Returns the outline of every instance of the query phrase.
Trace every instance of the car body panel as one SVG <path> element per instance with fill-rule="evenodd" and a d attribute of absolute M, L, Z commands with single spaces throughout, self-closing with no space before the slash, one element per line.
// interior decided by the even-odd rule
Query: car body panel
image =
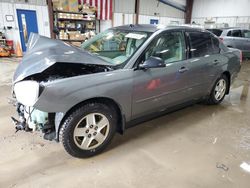
<path fill-rule="evenodd" d="M 55 125 L 57 133 L 64 117 L 73 108 L 77 105 L 87 100 L 99 98 L 105 98 L 113 100 L 120 108 L 124 123 L 126 124 L 143 116 L 148 116 L 152 113 L 168 110 L 174 106 L 180 106 L 189 101 L 196 101 L 209 95 L 215 81 L 220 77 L 222 73 L 228 72 L 231 76 L 232 81 L 240 70 L 240 54 L 239 50 L 226 48 L 216 55 L 209 55 L 204 57 L 194 58 L 188 57 L 184 60 L 167 65 L 161 68 L 150 68 L 146 70 L 139 70 L 136 63 L 137 60 L 151 42 L 161 33 L 175 31 L 198 31 L 207 32 L 200 29 L 196 29 L 187 27 L 165 27 L 161 28 L 151 25 L 139 25 L 133 26 L 128 25 L 114 28 L 115 29 L 131 30 L 153 32 L 153 34 L 147 39 L 127 62 L 124 67 L 117 69 L 110 69 L 106 71 L 63 78 L 59 78 L 54 80 L 41 82 L 43 90 L 33 107 L 44 112 L 55 113 Z M 41 73 L 56 63 L 81 64 L 101 66 L 113 66 L 108 63 L 97 56 L 85 51 L 71 46 L 61 41 L 49 39 L 44 37 L 34 36 L 33 40 L 29 44 L 29 50 L 18 67 L 13 80 L 13 85 L 21 81 L 34 74 Z M 179 70 L 184 66 L 188 70 L 182 73 Z M 185 51 L 189 51 L 188 44 Z"/>
<path fill-rule="evenodd" d="M 246 57 L 250 57 L 250 38 L 248 38 L 242 37 L 242 34 L 243 30 L 247 30 L 246 29 L 234 28 L 225 28 L 221 34 L 220 38 L 224 39 L 223 40 L 223 42 L 227 47 L 236 48 L 242 51 L 244 56 Z M 228 35 L 229 32 L 235 32 L 233 31 L 238 30 L 242 33 L 240 35 L 241 37 L 237 37 L 229 36 Z"/>
<path fill-rule="evenodd" d="M 32 32 L 28 43 L 27 52 L 20 63 L 16 70 L 13 78 L 13 82 L 15 83 L 31 75 L 35 74 L 40 73 L 46 69 L 59 62 L 74 63 L 86 64 L 105 65 L 112 66 L 100 58 L 88 52 L 72 46 L 62 41 L 58 40 L 52 40 L 46 37 L 33 33 Z"/>
<path fill-rule="evenodd" d="M 133 118 L 137 118 L 143 114 L 149 114 L 155 111 L 160 110 L 165 110 L 167 107 L 181 103 L 187 100 L 188 81 L 191 76 L 187 73 L 180 73 L 179 70 L 186 65 L 187 61 L 186 60 L 166 65 L 166 67 L 147 70 L 137 70 L 134 72 L 133 99 L 132 110 Z"/>
<path fill-rule="evenodd" d="M 104 72 L 95 74 L 78 76 L 70 78 L 63 79 L 50 82 L 44 84 L 45 89 L 40 96 L 34 107 L 42 111 L 49 112 L 61 112 L 65 113 L 73 107 L 78 104 L 86 100 L 93 98 L 109 98 L 115 101 L 121 107 L 122 111 L 129 121 L 131 114 L 131 96 L 132 90 L 133 70 L 125 69 L 122 69 L 109 72 Z"/>

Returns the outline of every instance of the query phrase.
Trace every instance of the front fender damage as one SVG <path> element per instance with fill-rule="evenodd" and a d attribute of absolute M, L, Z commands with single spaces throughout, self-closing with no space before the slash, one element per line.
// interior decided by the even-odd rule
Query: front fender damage
<path fill-rule="evenodd" d="M 23 105 L 18 100 L 15 103 L 16 110 L 19 117 L 19 120 L 11 116 L 12 121 L 16 127 L 16 131 L 24 130 L 25 131 L 41 131 L 44 135 L 44 139 L 50 140 L 54 140 L 58 141 L 59 140 L 58 136 L 60 125 L 66 113 L 60 112 L 44 112 L 39 110 L 39 106 L 36 106 L 36 108 Z M 56 63 L 41 73 L 34 74 L 29 76 L 21 81 L 30 80 L 37 81 L 41 85 L 45 87 L 46 83 L 55 81 L 61 79 L 69 78 L 82 75 L 92 74 L 100 72 L 104 72 L 111 71 L 111 68 L 103 65 L 94 65 L 67 63 Z M 14 95 L 15 98 L 15 92 Z"/>

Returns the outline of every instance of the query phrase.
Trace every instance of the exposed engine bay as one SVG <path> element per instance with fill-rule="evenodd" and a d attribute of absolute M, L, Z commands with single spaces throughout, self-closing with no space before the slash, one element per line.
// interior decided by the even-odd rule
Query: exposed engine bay
<path fill-rule="evenodd" d="M 44 71 L 42 73 L 34 74 L 24 79 L 27 80 L 34 80 L 40 82 L 49 82 L 58 79 L 67 78 L 76 76 L 83 75 L 91 74 L 101 72 L 106 72 L 112 70 L 112 68 L 104 65 L 94 65 L 71 63 L 55 63 L 55 64 L 48 68 Z"/>

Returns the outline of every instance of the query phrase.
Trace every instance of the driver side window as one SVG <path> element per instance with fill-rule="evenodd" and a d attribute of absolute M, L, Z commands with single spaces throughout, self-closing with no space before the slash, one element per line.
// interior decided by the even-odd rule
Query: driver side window
<path fill-rule="evenodd" d="M 184 36 L 182 32 L 169 32 L 157 38 L 151 43 L 146 51 L 143 59 L 146 60 L 150 57 L 158 57 L 162 59 L 165 63 L 166 64 L 172 63 L 178 61 L 184 60 L 185 58 L 185 43 Z"/>

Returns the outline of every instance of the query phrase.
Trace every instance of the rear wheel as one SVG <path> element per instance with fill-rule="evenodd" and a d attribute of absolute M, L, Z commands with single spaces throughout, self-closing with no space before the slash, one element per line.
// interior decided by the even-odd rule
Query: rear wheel
<path fill-rule="evenodd" d="M 110 108 L 104 104 L 98 103 L 89 103 L 77 109 L 70 114 L 69 115 L 64 122 L 60 130 L 59 138 L 63 145 L 66 151 L 71 155 L 75 157 L 83 158 L 92 156 L 97 154 L 104 150 L 110 142 L 113 137 L 115 133 L 117 120 L 115 111 Z"/>
<path fill-rule="evenodd" d="M 210 104 L 218 104 L 222 102 L 226 94 L 226 92 L 229 86 L 229 82 L 227 76 L 223 74 L 220 78 L 217 79 L 215 83 L 208 99 L 207 98 L 207 103 Z"/>

